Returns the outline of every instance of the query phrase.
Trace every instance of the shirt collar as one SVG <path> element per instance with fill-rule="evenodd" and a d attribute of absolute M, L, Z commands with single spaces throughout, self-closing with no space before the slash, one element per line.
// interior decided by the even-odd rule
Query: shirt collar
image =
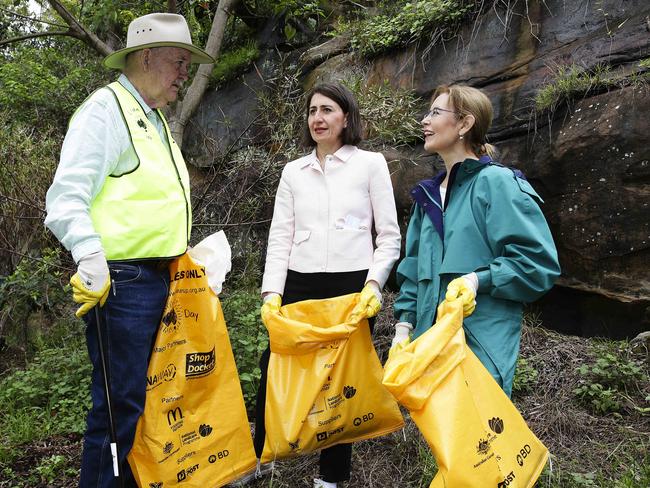
<path fill-rule="evenodd" d="M 333 159 L 343 163 L 347 162 L 358 149 L 355 145 L 345 145 L 340 148 L 332 155 Z M 302 169 L 307 166 L 318 165 L 320 164 L 316 154 L 316 149 L 314 149 L 305 159 L 301 166 Z"/>
<path fill-rule="evenodd" d="M 138 91 L 130 81 L 125 74 L 121 74 L 118 79 L 119 83 L 130 92 L 142 107 L 147 117 L 152 110 L 144 100 Z"/>

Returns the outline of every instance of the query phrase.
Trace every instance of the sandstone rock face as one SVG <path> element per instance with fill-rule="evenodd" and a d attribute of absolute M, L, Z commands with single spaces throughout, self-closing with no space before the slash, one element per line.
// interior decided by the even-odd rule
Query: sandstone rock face
<path fill-rule="evenodd" d="M 650 57 L 650 3 L 646 0 L 605 0 L 601 2 L 550 0 L 543 2 L 515 2 L 514 11 L 505 12 L 499 5 L 460 32 L 455 40 L 427 49 L 426 43 L 373 60 L 368 67 L 345 50 L 348 40 L 330 41 L 307 52 L 301 57 L 306 88 L 317 81 L 336 79 L 365 68 L 368 83 L 390 83 L 395 87 L 413 89 L 422 99 L 422 115 L 426 112 L 432 91 L 440 84 L 463 83 L 484 89 L 495 106 L 495 119 L 488 139 L 500 149 L 502 163 L 520 168 L 545 200 L 543 209 L 556 240 L 563 272 L 557 286 L 536 305 L 542 312 L 545 325 L 576 334 L 630 337 L 650 328 L 650 156 L 647 115 L 650 110 L 650 91 L 647 86 L 624 84 L 579 95 L 551 112 L 535 112 L 534 98 L 539 89 L 552 80 L 558 66 L 576 65 L 590 70 L 602 63 L 612 67 L 613 75 L 623 76 L 638 69 L 639 61 Z M 208 94 L 195 120 L 196 134 L 207 131 L 224 146 L 231 144 L 235 128 L 246 126 L 254 101 L 244 87 L 233 86 L 230 92 Z M 386 151 L 402 223 L 406 223 L 411 203 L 407 191 L 419 180 L 430 176 L 442 166 L 436 157 L 425 155 L 420 147 L 411 152 L 400 149 Z M 215 115 L 220 112 L 238 121 L 227 130 Z"/>

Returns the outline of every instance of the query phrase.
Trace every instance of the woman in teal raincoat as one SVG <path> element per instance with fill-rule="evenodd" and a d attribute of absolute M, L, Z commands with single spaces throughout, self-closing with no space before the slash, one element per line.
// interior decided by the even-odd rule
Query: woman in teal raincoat
<path fill-rule="evenodd" d="M 394 313 L 397 320 L 394 344 L 405 339 L 412 330 L 414 340 L 435 323 L 437 305 L 446 298 L 462 297 L 465 311 L 464 329 L 469 346 L 507 394 L 511 393 L 520 340 L 523 304 L 536 300 L 551 288 L 560 271 L 556 249 L 548 226 L 539 206 L 543 201 L 519 171 L 504 167 L 493 160 L 494 150 L 485 140 L 492 118 L 492 104 L 480 90 L 467 86 L 440 86 L 434 93 L 430 110 L 422 121 L 426 152 L 440 154 L 447 168 L 432 179 L 419 182 L 410 193 L 415 202 L 406 236 L 406 254 L 396 270 L 400 293 L 394 305 Z"/>

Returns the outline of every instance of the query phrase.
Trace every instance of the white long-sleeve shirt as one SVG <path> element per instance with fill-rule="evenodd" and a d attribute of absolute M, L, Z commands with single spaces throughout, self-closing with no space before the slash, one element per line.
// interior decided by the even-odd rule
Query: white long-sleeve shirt
<path fill-rule="evenodd" d="M 386 161 L 382 154 L 362 150 L 346 144 L 333 155 L 327 155 L 323 170 L 320 165 L 315 152 L 287 164 L 283 170 L 276 196 L 273 216 L 269 236 L 262 291 L 283 294 L 288 269 L 305 273 L 324 272 L 342 272 L 369 269 L 366 281 L 375 280 L 383 287 L 393 265 L 399 256 L 401 242 L 392 185 Z M 374 249 L 372 239 L 373 223 L 377 235 Z"/>
<path fill-rule="evenodd" d="M 45 224 L 71 253 L 75 262 L 87 255 L 102 250 L 101 240 L 94 228 L 90 215 L 90 204 L 102 189 L 104 182 L 109 175 L 117 176 L 133 171 L 138 162 L 124 119 L 115 97 L 107 87 L 96 91 L 82 104 L 73 117 L 63 143 L 59 165 L 46 196 L 46 215 Z M 138 101 L 144 109 L 147 117 L 154 125 L 162 139 L 167 141 L 163 124 L 156 112 L 148 106 L 124 74 L 117 79 Z"/>

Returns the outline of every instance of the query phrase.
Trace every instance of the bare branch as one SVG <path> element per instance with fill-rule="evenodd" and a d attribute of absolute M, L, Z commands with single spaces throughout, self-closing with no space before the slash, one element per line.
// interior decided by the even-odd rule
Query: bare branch
<path fill-rule="evenodd" d="M 189 88 L 183 101 L 177 105 L 177 109 L 176 118 L 170 121 L 171 130 L 172 134 L 178 145 L 182 147 L 182 143 L 185 127 L 190 118 L 194 113 L 207 87 L 210 75 L 213 68 L 213 64 L 202 64 L 198 69 L 192 83 Z M 216 59 L 219 54 L 227 22 L 233 8 L 237 4 L 239 0 L 220 0 L 217 9 L 205 49 L 208 54 Z"/>
<path fill-rule="evenodd" d="M 25 35 L 3 40 L 0 40 L 0 46 L 6 45 L 30 39 L 35 38 L 41 37 L 60 36 L 66 36 L 73 37 L 77 38 L 77 35 L 71 30 L 66 31 L 56 32 L 52 31 L 44 32 Z"/>
<path fill-rule="evenodd" d="M 16 17 L 21 18 L 28 20 L 32 22 L 41 23 L 49 25 L 56 27 L 64 28 L 68 26 L 54 23 L 47 21 L 23 15 L 13 11 L 3 8 L 0 7 L 0 11 L 3 11 L 7 13 Z"/>
<path fill-rule="evenodd" d="M 101 55 L 106 56 L 112 53 L 114 51 L 93 33 L 80 23 L 58 0 L 48 0 L 53 9 L 57 12 L 68 25 L 74 34 L 73 36 L 81 40 L 97 51 Z"/>

